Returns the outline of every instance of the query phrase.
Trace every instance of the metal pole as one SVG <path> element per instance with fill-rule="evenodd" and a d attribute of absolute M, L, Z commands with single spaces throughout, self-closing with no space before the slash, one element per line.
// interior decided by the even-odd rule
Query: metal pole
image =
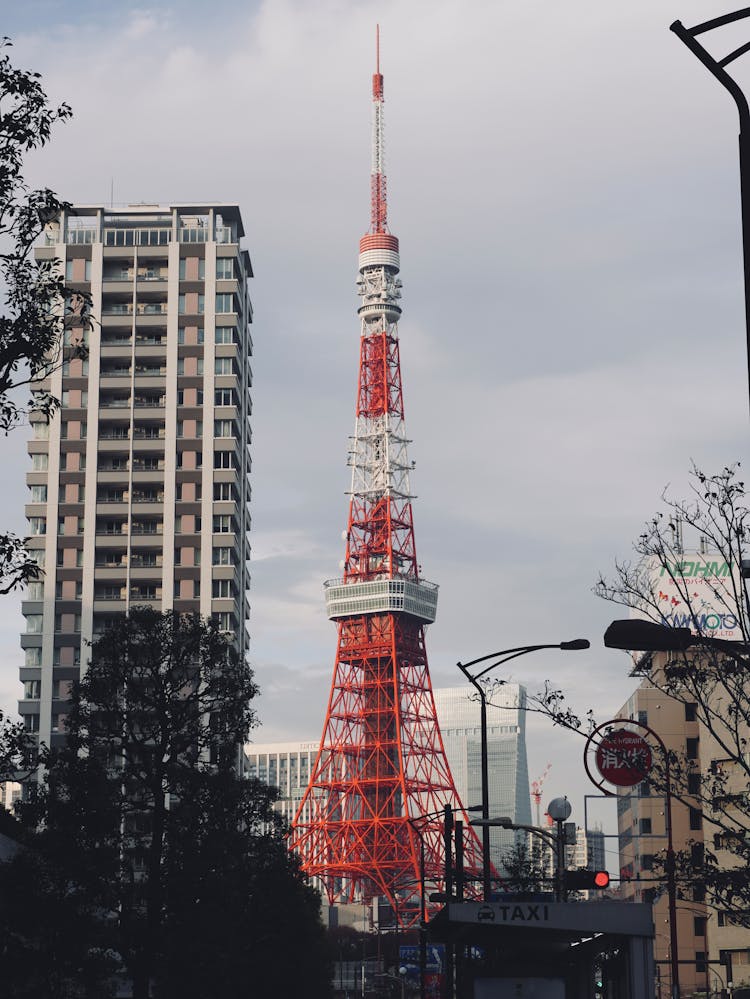
<path fill-rule="evenodd" d="M 425 999 L 426 985 L 427 946 L 426 935 L 426 910 L 425 887 L 425 852 L 424 839 L 423 834 L 417 830 L 420 840 L 420 883 L 421 887 L 420 898 L 420 935 L 419 939 L 420 945 L 420 999 Z"/>
<path fill-rule="evenodd" d="M 555 900 L 559 902 L 564 900 L 564 870 L 565 866 L 564 851 L 564 820 L 556 820 L 557 833 L 555 847 L 556 845 Z"/>
<path fill-rule="evenodd" d="M 675 866 L 675 857 L 673 845 L 671 798 L 671 768 L 670 757 L 665 745 L 659 737 L 665 761 L 665 790 L 666 794 L 665 813 L 665 818 L 667 826 L 667 848 L 666 865 L 668 896 L 670 939 L 670 951 L 672 986 L 672 999 L 680 999 L 679 964 L 677 922 L 677 904 Z"/>
<path fill-rule="evenodd" d="M 458 667 L 477 692 L 480 699 L 481 764 L 481 795 L 482 819 L 486 822 L 489 818 L 489 809 L 487 723 L 486 694 L 484 689 L 468 671 L 467 667 L 458 662 Z M 482 825 L 482 867 L 483 901 L 490 901 L 491 895 L 490 831 L 489 825 Z"/>
<path fill-rule="evenodd" d="M 736 58 L 748 51 L 750 45 L 745 44 L 718 62 L 696 39 L 696 35 L 750 16 L 750 8 L 744 8 L 736 12 L 718 17 L 688 29 L 679 21 L 675 21 L 670 28 L 731 95 L 737 107 L 740 122 L 739 149 L 744 278 L 747 357 L 748 361 L 748 383 L 750 387 L 750 173 L 750 111 L 746 97 L 739 85 L 727 72 L 725 67 Z"/>
<path fill-rule="evenodd" d="M 450 904 L 453 889 L 452 854 L 453 812 L 450 804 L 445 804 L 444 810 L 445 889 L 446 904 Z M 454 993 L 454 959 L 453 946 L 450 941 L 446 941 L 446 959 L 445 992 L 446 999 L 453 999 Z"/>

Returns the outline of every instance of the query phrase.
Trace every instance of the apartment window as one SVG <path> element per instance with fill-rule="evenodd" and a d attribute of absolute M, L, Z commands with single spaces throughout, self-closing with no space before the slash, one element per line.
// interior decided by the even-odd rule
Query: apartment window
<path fill-rule="evenodd" d="M 698 773 L 691 773 L 687 775 L 687 790 L 689 794 L 696 795 L 700 793 L 701 779 L 701 775 Z"/>
<path fill-rule="evenodd" d="M 232 451 L 216 451 L 214 454 L 214 469 L 230 469 L 234 467 L 234 456 Z"/>
<path fill-rule="evenodd" d="M 40 718 L 38 714 L 34 714 L 32 715 L 25 715 L 23 719 L 24 727 L 27 732 L 39 732 L 39 726 Z"/>
<path fill-rule="evenodd" d="M 220 631 L 233 631 L 233 615 L 229 612 L 219 612 L 212 615 L 213 620 L 215 621 Z"/>
<path fill-rule="evenodd" d="M 651 818 L 641 818 L 639 824 L 639 830 L 641 834 L 651 834 L 652 830 L 652 822 Z"/>
<path fill-rule="evenodd" d="M 226 257 L 216 259 L 216 275 L 217 279 L 230 280 L 234 278 L 234 262 L 232 258 Z"/>
<path fill-rule="evenodd" d="M 233 359 L 229 357 L 216 357 L 214 369 L 216 375 L 233 375 Z"/>
<path fill-rule="evenodd" d="M 178 313 L 182 315 L 186 313 L 186 294 L 178 294 Z"/>
<path fill-rule="evenodd" d="M 215 332 L 215 340 L 216 344 L 232 344 L 235 342 L 234 333 L 235 332 L 234 327 L 218 326 Z"/>
<path fill-rule="evenodd" d="M 204 343 L 205 336 L 204 334 L 204 330 L 201 326 L 197 330 L 197 342 L 199 345 Z"/>
<path fill-rule="evenodd" d="M 32 517 L 28 519 L 29 527 L 29 533 L 32 535 L 42 535 L 46 533 L 46 518 L 42 517 Z"/>
<path fill-rule="evenodd" d="M 217 389 L 215 392 L 215 398 L 214 400 L 215 406 L 235 406 L 233 389 Z"/>
<path fill-rule="evenodd" d="M 27 585 L 26 600 L 42 600 L 44 595 L 44 581 L 30 581 Z"/>
<path fill-rule="evenodd" d="M 214 493 L 213 495 L 214 501 L 230 501 L 233 499 L 232 490 L 232 483 L 228 482 L 218 482 L 214 484 Z"/>
<path fill-rule="evenodd" d="M 177 375 L 185 375 L 185 358 L 179 357 L 177 363 Z"/>
<path fill-rule="evenodd" d="M 224 599 L 231 598 L 232 594 L 232 581 L 228 579 L 221 579 L 217 580 L 214 580 L 212 586 L 212 594 L 214 599 Z"/>
<path fill-rule="evenodd" d="M 695 963 L 696 973 L 701 973 L 705 974 L 706 970 L 706 952 L 697 951 L 695 954 Z"/>
<path fill-rule="evenodd" d="M 42 652 L 41 647 L 25 648 L 24 665 L 27 667 L 40 667 L 42 663 Z"/>
<path fill-rule="evenodd" d="M 48 471 L 48 463 L 49 457 L 47 453 L 36 453 L 32 455 L 32 471 Z"/>
<path fill-rule="evenodd" d="M 696 703 L 685 703 L 684 707 L 685 711 L 685 721 L 692 722 L 697 720 L 697 707 L 698 707 Z"/>
<path fill-rule="evenodd" d="M 83 567 L 83 549 L 77 549 L 76 554 L 76 567 Z"/>
<path fill-rule="evenodd" d="M 216 305 L 215 309 L 216 313 L 231 313 L 235 311 L 234 304 L 234 295 L 231 293 L 216 293 Z"/>
<path fill-rule="evenodd" d="M 31 634 L 40 634 L 42 631 L 43 619 L 43 615 L 26 615 L 26 633 Z"/>
<path fill-rule="evenodd" d="M 24 683 L 24 699 L 38 699 L 40 696 L 40 680 L 29 680 Z"/>
<path fill-rule="evenodd" d="M 689 822 L 690 830 L 695 831 L 702 829 L 702 813 L 700 809 L 691 807 L 689 810 Z"/>
<path fill-rule="evenodd" d="M 696 760 L 698 757 L 698 750 L 699 742 L 698 738 L 688 738 L 686 741 L 686 755 L 689 760 Z"/>
<path fill-rule="evenodd" d="M 231 515 L 214 515 L 213 520 L 213 533 L 233 533 L 232 520 Z"/>
<path fill-rule="evenodd" d="M 204 314 L 205 310 L 205 296 L 202 294 L 198 294 L 198 302 L 197 313 L 200 315 Z"/>
<path fill-rule="evenodd" d="M 224 565 L 233 565 L 232 554 L 233 550 L 229 547 L 217 547 L 213 549 L 212 564 L 217 566 Z"/>
<path fill-rule="evenodd" d="M 30 488 L 30 502 L 35 503 L 47 503 L 47 485 L 32 485 Z"/>
<path fill-rule="evenodd" d="M 232 420 L 216 420 L 214 424 L 214 437 L 233 438 L 234 436 L 234 428 Z"/>

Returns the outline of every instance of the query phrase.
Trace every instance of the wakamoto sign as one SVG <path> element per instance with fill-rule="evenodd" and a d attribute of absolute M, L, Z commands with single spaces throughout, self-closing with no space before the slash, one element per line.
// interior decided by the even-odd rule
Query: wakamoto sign
<path fill-rule="evenodd" d="M 736 573 L 726 560 L 717 556 L 686 553 L 678 560 L 670 561 L 665 565 L 655 558 L 646 563 L 653 603 L 665 625 L 672 627 L 688 627 L 695 633 L 730 640 L 743 640 L 735 595 L 743 591 L 736 584 Z M 653 608 L 649 608 L 649 618 L 653 613 Z"/>

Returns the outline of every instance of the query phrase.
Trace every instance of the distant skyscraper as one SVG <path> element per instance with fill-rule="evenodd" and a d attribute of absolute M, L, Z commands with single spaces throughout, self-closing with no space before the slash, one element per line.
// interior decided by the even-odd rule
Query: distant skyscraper
<path fill-rule="evenodd" d="M 525 736 L 525 688 L 517 684 L 503 684 L 493 695 L 487 706 L 487 719 L 490 816 L 509 816 L 515 823 L 532 824 Z M 465 686 L 433 690 L 439 725 L 457 792 L 465 807 L 480 805 L 482 801 L 480 703 L 472 698 L 472 691 Z M 512 831 L 493 828 L 491 832 L 492 862 L 498 869 L 502 867 L 502 855 L 514 846 L 517 839 Z M 522 835 L 517 841 L 526 841 Z"/>
<path fill-rule="evenodd" d="M 27 477 L 30 548 L 44 571 L 42 579 L 29 585 L 22 607 L 25 618 L 22 715 L 27 727 L 48 744 L 63 738 L 70 686 L 85 665 L 87 642 L 96 638 L 112 617 L 137 604 L 215 617 L 242 655 L 247 644 L 248 530 L 251 356 L 249 278 L 252 274 L 248 253 L 238 245 L 244 233 L 237 205 L 78 207 L 46 226 L 46 243 L 35 250 L 38 261 L 58 260 L 70 287 L 91 293 L 93 322 L 87 360 L 73 357 L 70 346 L 82 333 L 73 327 L 66 331 L 63 361 L 47 386 L 63 405 L 49 423 L 36 417 L 29 447 L 32 465 Z"/>

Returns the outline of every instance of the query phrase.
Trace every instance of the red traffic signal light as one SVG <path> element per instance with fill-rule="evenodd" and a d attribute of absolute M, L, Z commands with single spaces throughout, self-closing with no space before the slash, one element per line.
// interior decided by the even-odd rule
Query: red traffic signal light
<path fill-rule="evenodd" d="M 566 890 L 571 891 L 596 890 L 601 890 L 607 888 L 610 883 L 610 877 L 608 872 L 603 870 L 595 871 L 584 869 L 569 871 L 564 871 L 564 883 Z"/>

